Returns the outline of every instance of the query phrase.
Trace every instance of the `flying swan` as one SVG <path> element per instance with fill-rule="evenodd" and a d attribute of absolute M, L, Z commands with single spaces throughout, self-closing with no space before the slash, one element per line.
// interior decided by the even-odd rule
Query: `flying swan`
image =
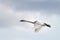
<path fill-rule="evenodd" d="M 20 22 L 26 22 L 34 24 L 34 30 L 35 32 L 39 32 L 42 27 L 46 26 L 50 28 L 51 26 L 49 24 L 45 23 L 41 24 L 40 22 L 36 21 L 33 22 L 25 20 L 20 20 Z"/>

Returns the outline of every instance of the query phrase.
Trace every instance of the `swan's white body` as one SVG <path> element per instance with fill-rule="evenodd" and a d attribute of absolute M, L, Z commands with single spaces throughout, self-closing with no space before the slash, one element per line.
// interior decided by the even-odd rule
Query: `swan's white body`
<path fill-rule="evenodd" d="M 37 21 L 33 22 L 24 20 L 19 20 L 22 22 L 28 22 L 34 24 L 34 30 L 35 32 L 39 32 L 42 27 L 46 26 L 50 27 L 51 26 L 45 23 L 41 24 L 41 23 Z"/>
<path fill-rule="evenodd" d="M 34 23 L 34 28 L 35 32 L 39 32 L 40 31 L 43 26 L 44 28 L 44 25 L 37 21 Z"/>

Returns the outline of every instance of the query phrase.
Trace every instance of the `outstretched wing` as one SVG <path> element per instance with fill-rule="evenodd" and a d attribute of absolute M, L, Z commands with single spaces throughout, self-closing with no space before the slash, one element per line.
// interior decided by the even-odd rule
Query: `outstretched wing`
<path fill-rule="evenodd" d="M 35 28 L 34 30 L 35 32 L 39 32 L 40 31 L 42 27 L 38 27 L 40 28 Z"/>

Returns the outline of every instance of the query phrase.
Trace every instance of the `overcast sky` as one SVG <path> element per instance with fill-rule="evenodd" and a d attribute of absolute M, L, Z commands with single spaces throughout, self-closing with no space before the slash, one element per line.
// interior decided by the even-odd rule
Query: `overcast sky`
<path fill-rule="evenodd" d="M 59 12 L 60 8 L 60 1 L 58 0 L 0 0 L 0 40 L 60 40 L 60 28 L 59 30 L 60 26 L 60 10 Z M 36 21 L 36 20 L 40 22 L 45 22 L 51 25 L 51 28 L 47 28 L 46 26 L 46 28 L 42 28 L 40 32 L 36 33 L 33 31 L 33 29 L 34 25 L 27 23 L 20 23 L 19 20 L 20 20 L 23 19 L 31 21 Z"/>

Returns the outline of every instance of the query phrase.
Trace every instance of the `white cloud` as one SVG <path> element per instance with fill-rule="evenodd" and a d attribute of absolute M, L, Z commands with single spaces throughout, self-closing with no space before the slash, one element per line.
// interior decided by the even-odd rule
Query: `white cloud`
<path fill-rule="evenodd" d="M 5 28 L 5 27 L 16 27 L 16 29 L 20 27 L 21 30 L 22 28 L 19 21 L 20 19 L 27 19 L 27 20 L 31 20 L 32 21 L 32 20 L 35 20 L 36 17 L 35 17 L 36 15 L 33 14 L 35 12 L 29 12 L 27 11 L 27 12 L 24 12 L 24 11 L 21 12 L 21 11 L 20 12 L 19 11 L 14 11 L 15 10 L 8 6 L 8 5 L 5 5 L 5 4 L 0 4 L 0 11 L 1 13 L 0 14 L 2 15 L 0 16 L 0 27 L 2 27 L 3 26 Z M 26 27 L 27 29 L 28 27 L 26 27 L 27 25 L 26 26 L 24 25 L 23 27 L 24 27 L 23 29 Z M 30 25 L 28 24 L 28 25 Z M 31 14 L 30 13 L 31 13 Z M 23 25 L 23 24 L 22 24 Z M 25 27 L 24 27 L 25 26 Z"/>

